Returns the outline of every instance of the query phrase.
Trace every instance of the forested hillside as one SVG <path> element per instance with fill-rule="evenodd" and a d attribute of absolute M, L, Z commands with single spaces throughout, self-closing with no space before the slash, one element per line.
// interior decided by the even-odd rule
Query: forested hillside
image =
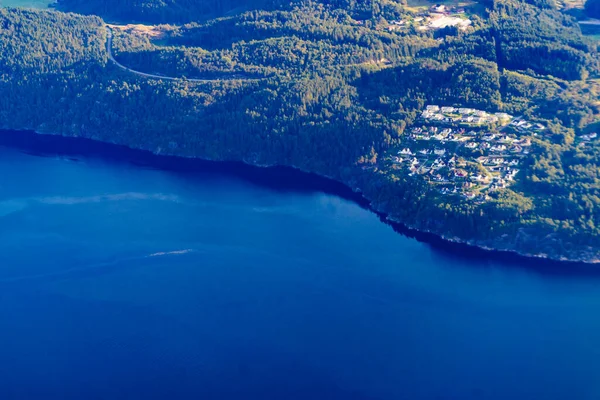
<path fill-rule="evenodd" d="M 118 61 L 132 70 L 181 78 L 177 80 L 150 79 L 119 68 L 108 60 L 105 44 L 108 32 L 99 17 L 51 12 L 4 10 L 0 13 L 0 71 L 0 120 L 3 128 L 23 128 L 69 136 L 82 136 L 150 150 L 157 153 L 243 161 L 250 163 L 289 165 L 338 179 L 362 191 L 375 205 L 410 226 L 481 245 L 526 253 L 590 260 L 600 258 L 600 142 L 581 139 L 595 130 L 599 114 L 598 83 L 599 69 L 597 44 L 583 37 L 575 21 L 557 11 L 552 4 L 511 0 L 499 0 L 477 4 L 465 13 L 440 17 L 396 1 L 280 2 L 243 3 L 244 8 L 225 16 L 223 12 L 242 6 L 241 2 L 158 1 L 62 0 L 59 8 L 99 15 L 114 21 L 182 22 L 186 24 L 154 27 L 161 35 L 155 37 L 123 27 L 113 27 L 113 52 Z M 509 113 L 542 125 L 545 133 L 527 139 L 531 148 L 522 156 L 516 182 L 472 202 L 459 195 L 444 195 L 427 179 L 402 172 L 393 160 L 413 128 L 421 125 L 421 112 L 431 104 Z M 469 17 L 469 25 L 433 29 L 423 24 L 435 17 L 459 20 Z M 215 79 L 204 83 L 190 82 L 187 78 Z M 211 12 L 219 18 L 205 20 Z"/>
<path fill-rule="evenodd" d="M 267 10 L 288 9 L 296 3 L 302 3 L 298 0 L 58 0 L 57 6 L 60 10 L 71 11 L 83 14 L 98 15 L 108 20 L 153 23 L 182 23 L 196 21 L 218 16 L 237 13 L 249 10 Z M 367 18 L 386 10 L 393 9 L 395 5 L 402 2 L 391 1 L 375 2 L 363 0 L 332 0 L 324 3 L 336 9 L 342 9 L 354 16 L 362 18 Z"/>
<path fill-rule="evenodd" d="M 94 17 L 70 16 L 59 13 L 39 13 L 0 9 L 0 19 L 3 23 L 0 32 L 0 64 L 2 73 L 6 74 L 31 73 L 48 73 L 85 63 L 105 60 L 105 29 L 100 18 Z"/>
<path fill-rule="evenodd" d="M 204 18 L 217 14 L 221 14 L 241 7 L 260 8 L 269 0 L 253 0 L 249 1 L 237 0 L 112 0 L 59 0 L 57 7 L 62 10 L 66 10 L 89 15 L 98 15 L 108 20 L 144 22 L 150 23 L 187 22 Z"/>

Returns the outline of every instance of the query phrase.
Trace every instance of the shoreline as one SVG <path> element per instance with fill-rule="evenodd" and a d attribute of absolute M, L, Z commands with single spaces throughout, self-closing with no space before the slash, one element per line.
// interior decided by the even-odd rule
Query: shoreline
<path fill-rule="evenodd" d="M 394 231 L 404 236 L 426 244 L 447 255 L 467 261 L 499 261 L 545 271 L 567 272 L 571 271 L 600 273 L 600 269 L 595 268 L 600 260 L 588 261 L 579 261 L 551 258 L 546 256 L 520 253 L 516 251 L 496 249 L 426 231 L 413 228 L 397 220 L 371 202 L 358 188 L 354 188 L 338 180 L 306 171 L 296 167 L 279 165 L 257 165 L 242 161 L 218 161 L 200 158 L 158 154 L 150 151 L 92 139 L 35 132 L 31 130 L 10 130 L 0 129 L 0 145 L 38 156 L 80 156 L 121 162 L 140 167 L 147 167 L 182 173 L 207 173 L 233 176 L 260 186 L 283 192 L 320 192 L 340 197 L 376 214 L 382 222 L 392 227 Z"/>

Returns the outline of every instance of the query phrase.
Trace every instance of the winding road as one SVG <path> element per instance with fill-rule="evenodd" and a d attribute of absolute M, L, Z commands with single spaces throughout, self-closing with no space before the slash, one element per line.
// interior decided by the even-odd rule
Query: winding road
<path fill-rule="evenodd" d="M 167 80 L 173 81 L 184 80 L 189 82 L 206 83 L 211 82 L 229 80 L 216 78 L 212 79 L 199 79 L 176 77 L 145 73 L 140 71 L 134 70 L 122 64 L 114 58 L 112 51 L 112 44 L 113 36 L 112 29 L 108 26 L 106 26 L 107 32 L 107 41 L 106 46 L 109 59 L 112 62 L 118 67 L 123 70 L 136 75 L 147 78 Z M 231 80 L 236 79 L 240 79 L 238 78 L 231 78 Z M 250 80 L 249 78 L 244 80 Z"/>

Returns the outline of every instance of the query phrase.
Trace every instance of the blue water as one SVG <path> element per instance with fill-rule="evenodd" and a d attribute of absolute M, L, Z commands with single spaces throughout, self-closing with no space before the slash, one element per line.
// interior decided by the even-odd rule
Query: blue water
<path fill-rule="evenodd" d="M 0 399 L 522 399 L 600 399 L 600 274 L 567 272 L 495 260 L 493 256 L 474 259 L 453 254 L 397 233 L 371 212 L 334 195 L 289 185 L 285 190 L 264 186 L 223 171 L 171 172 L 98 158 L 39 157 L 0 147 Z"/>

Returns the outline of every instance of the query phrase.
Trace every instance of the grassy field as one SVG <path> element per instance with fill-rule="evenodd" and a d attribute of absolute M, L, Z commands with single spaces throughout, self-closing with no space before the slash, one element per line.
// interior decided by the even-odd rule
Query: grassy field
<path fill-rule="evenodd" d="M 0 7 L 17 7 L 32 8 L 45 9 L 51 4 L 55 2 L 55 0 L 0 0 Z"/>
<path fill-rule="evenodd" d="M 585 1 L 586 0 L 558 0 L 557 3 L 559 9 L 583 9 Z"/>

